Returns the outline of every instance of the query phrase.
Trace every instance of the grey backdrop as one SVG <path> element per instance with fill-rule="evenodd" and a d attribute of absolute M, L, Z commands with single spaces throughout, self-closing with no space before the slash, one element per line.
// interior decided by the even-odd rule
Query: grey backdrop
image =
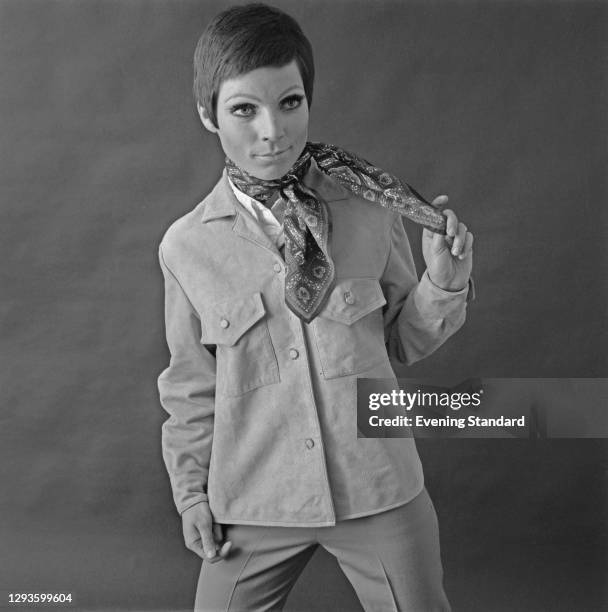
<path fill-rule="evenodd" d="M 0 41 L 1 369 L 0 606 L 6 605 L 8 592 L 73 592 L 77 609 L 176 610 L 191 607 L 200 563 L 184 546 L 160 454 L 160 426 L 165 416 L 157 400 L 156 377 L 168 362 L 162 319 L 162 281 L 155 257 L 163 230 L 204 196 L 219 176 L 222 158 L 216 141 L 200 127 L 191 97 L 191 55 L 201 29 L 226 2 L 0 0 Z M 443 192 L 476 235 L 474 272 L 478 294 L 463 330 L 432 357 L 400 374 L 455 382 L 467 376 L 520 377 L 606 377 L 606 142 L 608 5 L 604 2 L 338 1 L 274 2 L 297 17 L 315 47 L 317 74 L 310 138 L 341 144 L 394 171 L 430 198 Z M 440 518 L 447 590 L 456 611 L 597 610 L 606 605 L 606 441 L 426 440 L 419 444 L 429 488 Z M 328 554 L 318 553 L 291 595 L 289 610 L 359 610 L 356 597 Z M 408 227 L 419 264 L 419 229 Z"/>

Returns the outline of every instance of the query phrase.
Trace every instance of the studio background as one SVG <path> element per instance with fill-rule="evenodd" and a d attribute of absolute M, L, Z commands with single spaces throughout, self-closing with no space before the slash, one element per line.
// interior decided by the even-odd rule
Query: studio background
<path fill-rule="evenodd" d="M 156 248 L 169 223 L 193 208 L 215 183 L 223 165 L 219 145 L 199 124 L 191 94 L 191 59 L 200 31 L 227 2 L 149 0 L 105 1 L 0 0 L 0 24 L 1 369 L 0 607 L 7 605 L 8 592 L 72 592 L 77 610 L 185 610 L 192 606 L 200 561 L 185 548 L 160 453 L 160 425 L 166 417 L 159 404 L 155 379 L 169 361 L 164 339 L 162 282 Z M 475 235 L 474 274 L 477 292 L 464 328 L 434 355 L 399 375 L 432 377 L 450 384 L 468 377 L 607 377 L 606 141 L 608 4 L 604 2 L 308 1 L 273 2 L 297 18 L 314 46 L 317 69 L 310 138 L 341 144 L 397 174 L 429 198 L 444 193 Z M 598 610 L 606 605 L 606 443 L 602 440 L 426 440 L 418 443 L 429 489 L 439 514 L 447 592 L 456 611 Z M 353 591 L 330 556 L 321 550 L 306 569 L 288 601 L 288 610 L 361 610 Z M 407 226 L 421 272 L 419 227 Z"/>

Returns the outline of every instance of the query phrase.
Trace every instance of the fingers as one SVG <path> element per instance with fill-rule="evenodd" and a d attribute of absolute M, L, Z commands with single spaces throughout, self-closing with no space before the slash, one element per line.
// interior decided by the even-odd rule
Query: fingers
<path fill-rule="evenodd" d="M 209 526 L 206 525 L 199 528 L 202 544 L 205 554 L 205 559 L 210 560 L 216 557 L 217 548 L 215 540 L 213 536 L 213 529 Z"/>
<path fill-rule="evenodd" d="M 465 242 L 464 248 L 459 256 L 460 259 L 463 259 L 472 252 L 474 237 L 471 232 L 467 232 Z"/>
<path fill-rule="evenodd" d="M 202 558 L 206 559 L 210 559 L 216 556 L 216 546 L 211 529 L 204 525 L 197 523 L 190 525 L 184 529 L 184 539 L 186 547 Z"/>
<path fill-rule="evenodd" d="M 451 247 L 451 252 L 453 256 L 461 256 L 463 248 L 465 244 L 467 233 L 467 228 L 465 224 L 460 221 L 457 226 L 456 233 L 453 240 Z"/>
<path fill-rule="evenodd" d="M 232 542 L 228 540 L 228 541 L 223 542 L 224 538 L 222 525 L 218 523 L 213 523 L 213 533 L 216 544 L 216 548 L 222 541 L 223 543 L 219 549 L 218 552 L 219 557 L 214 558 L 211 562 L 216 562 L 222 559 L 227 557 L 229 553 L 232 546 Z"/>
<path fill-rule="evenodd" d="M 453 239 L 457 235 L 458 231 L 458 226 L 459 222 L 457 217 L 453 210 L 449 209 L 442 210 L 442 212 L 446 218 L 446 233 L 447 237 Z"/>
<path fill-rule="evenodd" d="M 443 243 L 444 238 L 449 245 L 451 246 L 453 238 L 457 234 L 458 220 L 453 210 L 449 209 L 442 210 L 449 200 L 448 195 L 440 195 L 433 199 L 432 205 L 440 209 L 446 218 L 446 235 L 439 234 L 435 232 L 432 232 L 425 227 L 423 231 L 423 237 L 424 239 L 433 241 L 433 247 L 440 247 Z"/>
<path fill-rule="evenodd" d="M 225 542 L 219 548 L 219 544 L 221 541 L 221 526 L 217 524 L 213 524 L 213 533 L 217 535 L 219 527 L 219 531 L 220 537 L 214 539 L 212 552 L 214 553 L 213 557 L 205 556 L 206 560 L 211 563 L 216 563 L 226 558 L 231 550 L 232 544 L 229 540 Z"/>
<path fill-rule="evenodd" d="M 449 199 L 447 195 L 439 195 L 432 201 L 432 205 L 435 206 L 440 209 L 447 204 L 448 200 Z"/>
<path fill-rule="evenodd" d="M 463 259 L 471 252 L 473 243 L 473 236 L 464 223 L 459 221 L 455 213 L 450 208 L 442 211 L 446 218 L 446 234 L 445 238 L 446 242 L 450 247 L 451 254 L 455 257 Z"/>
<path fill-rule="evenodd" d="M 205 558 L 205 550 L 203 546 L 200 533 L 196 525 L 192 524 L 190 525 L 184 525 L 183 535 L 186 548 L 192 551 L 202 558 Z"/>
<path fill-rule="evenodd" d="M 446 218 L 446 234 L 444 235 L 431 231 L 426 228 L 423 231 L 423 240 L 429 241 L 434 252 L 442 252 L 447 246 L 452 256 L 462 260 L 472 251 L 473 240 L 473 236 L 465 224 L 459 221 L 457 216 L 453 210 L 446 209 L 441 211 Z M 433 200 L 433 204 L 440 207 L 446 203 L 448 199 L 448 195 L 440 195 Z"/>
<path fill-rule="evenodd" d="M 231 546 L 231 542 L 225 542 L 220 548 L 220 544 L 223 540 L 222 525 L 213 522 L 213 517 L 206 502 L 194 505 L 182 514 L 183 534 L 186 547 L 194 552 L 202 558 L 210 562 L 216 562 L 227 556 Z M 221 551 L 218 557 L 218 547 Z"/>

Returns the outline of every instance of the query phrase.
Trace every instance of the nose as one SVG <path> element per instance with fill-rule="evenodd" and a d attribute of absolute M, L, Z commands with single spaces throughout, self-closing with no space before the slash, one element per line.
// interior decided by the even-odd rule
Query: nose
<path fill-rule="evenodd" d="M 268 142 L 274 142 L 278 141 L 285 136 L 285 130 L 281 116 L 277 113 L 267 109 L 260 117 L 260 121 L 259 132 L 261 140 Z"/>

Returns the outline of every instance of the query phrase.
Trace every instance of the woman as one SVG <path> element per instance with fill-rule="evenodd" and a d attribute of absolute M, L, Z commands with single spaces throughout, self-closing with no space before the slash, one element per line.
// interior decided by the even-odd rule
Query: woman
<path fill-rule="evenodd" d="M 436 212 L 448 199 L 438 196 L 430 207 L 395 177 L 336 147 L 307 141 L 314 72 L 311 46 L 294 19 L 274 8 L 257 4 L 231 8 L 214 18 L 200 38 L 194 57 L 194 94 L 203 127 L 217 135 L 227 158 L 225 171 L 214 189 L 194 210 L 175 222 L 163 237 L 159 253 L 165 279 L 167 340 L 172 360 L 159 379 L 160 400 L 170 416 L 163 426 L 163 453 L 183 527 L 186 546 L 204 558 L 194 607 L 200 610 L 280 609 L 301 570 L 319 544 L 335 555 L 366 610 L 449 610 L 443 587 L 436 515 L 424 485 L 420 462 L 412 439 L 356 439 L 356 378 L 394 378 L 392 363 L 411 363 L 433 352 L 464 323 L 472 256 L 472 236 L 452 211 Z M 424 224 L 423 251 L 427 269 L 419 282 L 399 211 Z"/>

